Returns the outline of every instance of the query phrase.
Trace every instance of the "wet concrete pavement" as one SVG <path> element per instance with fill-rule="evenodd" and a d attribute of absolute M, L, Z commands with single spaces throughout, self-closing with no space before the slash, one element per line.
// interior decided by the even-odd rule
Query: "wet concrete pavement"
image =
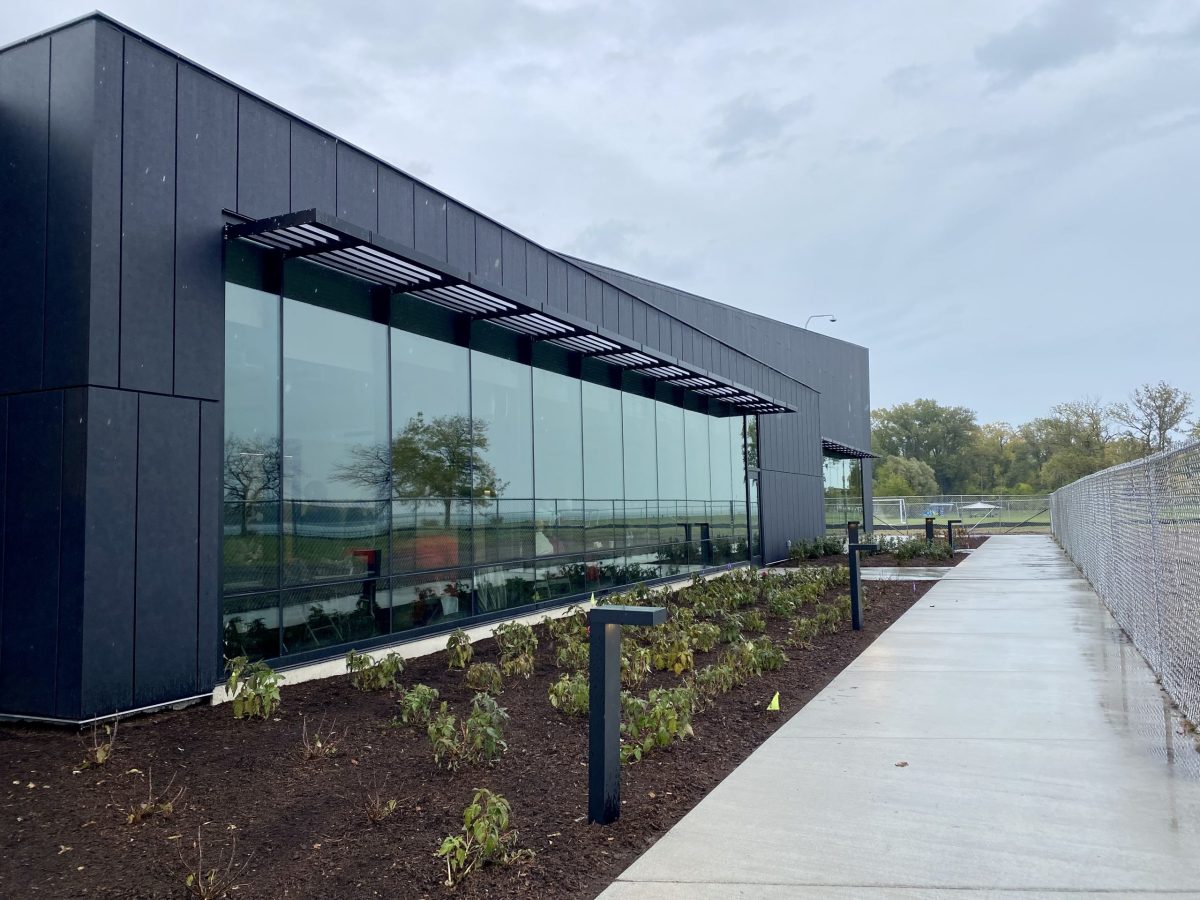
<path fill-rule="evenodd" d="M 1153 675 L 1077 571 L 1048 536 L 997 536 L 952 570 L 863 654 L 635 863 L 602 896 L 603 900 L 658 898 L 909 898 L 1182 896 L 1200 898 L 1200 754 Z"/>

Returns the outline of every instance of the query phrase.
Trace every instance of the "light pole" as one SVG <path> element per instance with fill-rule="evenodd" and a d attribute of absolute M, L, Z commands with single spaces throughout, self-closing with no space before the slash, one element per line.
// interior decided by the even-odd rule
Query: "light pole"
<path fill-rule="evenodd" d="M 812 315 L 807 318 L 804 329 L 808 331 L 808 324 L 814 319 L 828 318 L 832 322 L 836 322 L 837 320 L 835 316 L 831 314 L 818 314 L 816 315 Z"/>

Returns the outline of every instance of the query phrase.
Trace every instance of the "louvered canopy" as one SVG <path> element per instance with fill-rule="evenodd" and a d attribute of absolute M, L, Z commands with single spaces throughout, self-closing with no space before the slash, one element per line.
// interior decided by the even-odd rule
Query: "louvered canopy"
<path fill-rule="evenodd" d="M 470 273 L 452 274 L 447 265 L 380 236 L 314 209 L 225 226 L 226 240 L 246 240 L 281 252 L 285 258 L 301 258 L 452 310 L 475 319 L 491 321 L 500 326 L 695 393 L 727 405 L 736 413 L 772 414 L 796 411 L 790 405 L 664 355 L 657 351 L 545 306 L 530 298 L 518 296 L 498 285 L 480 282 Z"/>

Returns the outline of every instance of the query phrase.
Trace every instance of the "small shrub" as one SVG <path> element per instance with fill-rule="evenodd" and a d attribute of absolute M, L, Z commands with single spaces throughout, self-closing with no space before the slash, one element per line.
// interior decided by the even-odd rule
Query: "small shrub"
<path fill-rule="evenodd" d="M 813 640 L 820 634 L 820 628 L 814 619 L 806 617 L 794 619 L 789 628 L 787 645 L 791 647 L 798 647 L 811 648 Z"/>
<path fill-rule="evenodd" d="M 787 658 L 780 647 L 769 637 L 764 636 L 752 642 L 755 663 L 758 673 L 766 671 L 776 671 L 780 669 Z"/>
<path fill-rule="evenodd" d="M 500 666 L 502 673 L 506 676 L 520 675 L 527 678 L 533 674 L 537 644 L 536 635 L 530 626 L 524 623 L 510 622 L 497 626 L 494 630 L 494 635 L 500 654 Z"/>
<path fill-rule="evenodd" d="M 688 638 L 695 649 L 701 652 L 708 652 L 713 649 L 720 637 L 720 628 L 715 624 L 704 622 L 698 622 L 688 627 Z"/>
<path fill-rule="evenodd" d="M 437 689 L 421 684 L 417 684 L 405 691 L 399 701 L 401 712 L 399 717 L 402 724 L 409 725 L 428 725 L 432 714 L 434 703 L 438 701 L 439 693 Z"/>
<path fill-rule="evenodd" d="M 719 633 L 719 641 L 725 645 L 741 641 L 744 624 L 742 614 L 727 612 L 721 614 L 718 619 Z"/>
<path fill-rule="evenodd" d="M 782 590 L 772 591 L 767 600 L 767 609 L 770 614 L 779 618 L 790 618 L 795 614 L 796 604 L 791 592 Z"/>
<path fill-rule="evenodd" d="M 721 665 L 729 668 L 736 684 L 740 685 L 746 683 L 750 677 L 756 676 L 761 674 L 754 651 L 754 644 L 750 641 L 740 641 L 729 647 L 721 657 Z"/>
<path fill-rule="evenodd" d="M 671 628 L 656 636 L 651 646 L 651 662 L 654 669 L 673 672 L 677 675 L 694 668 L 694 652 L 688 641 L 686 634 Z"/>
<path fill-rule="evenodd" d="M 474 652 L 473 645 L 468 634 L 463 629 L 457 629 L 450 634 L 447 643 L 448 666 L 452 669 L 466 669 L 470 663 Z"/>
<path fill-rule="evenodd" d="M 231 699 L 235 719 L 250 718 L 267 719 L 276 711 L 281 701 L 279 684 L 284 678 L 262 662 L 249 663 L 247 656 L 240 656 L 227 661 L 226 667 L 229 677 L 225 685 L 227 693 Z"/>
<path fill-rule="evenodd" d="M 587 612 L 581 607 L 575 604 L 567 609 L 566 613 L 560 617 L 548 616 L 544 621 L 547 633 L 556 646 L 568 642 L 587 642 L 588 630 Z"/>
<path fill-rule="evenodd" d="M 82 770 L 95 766 L 103 766 L 111 759 L 114 752 L 118 724 L 116 720 L 103 726 L 103 738 L 101 738 L 98 724 L 93 723 L 90 741 L 84 743 L 85 757 L 77 769 Z"/>
<path fill-rule="evenodd" d="M 426 731 L 433 749 L 435 763 L 454 771 L 464 764 L 489 763 L 500 756 L 507 748 L 502 731 L 509 718 L 505 709 L 497 705 L 493 697 L 479 692 L 473 700 L 471 712 L 465 720 L 460 721 L 449 711 L 446 702 L 441 703 L 437 714 L 433 716 Z"/>
<path fill-rule="evenodd" d="M 518 833 L 509 827 L 510 809 L 508 802 L 500 795 L 485 789 L 477 789 L 472 802 L 464 811 L 461 833 L 444 839 L 436 855 L 445 860 L 447 869 L 446 885 L 453 887 L 471 872 L 488 864 L 508 864 L 533 857 L 533 851 L 526 849 L 516 850 Z"/>
<path fill-rule="evenodd" d="M 590 651 L 588 643 L 572 639 L 559 642 L 557 646 L 556 661 L 558 667 L 572 671 L 579 672 L 584 671 L 588 668 Z"/>
<path fill-rule="evenodd" d="M 928 542 L 921 538 L 912 538 L 896 542 L 891 547 L 891 551 L 898 562 L 906 562 L 919 557 L 938 560 L 952 559 L 954 554 L 947 542 L 939 541 Z"/>
<path fill-rule="evenodd" d="M 622 731 L 621 761 L 625 763 L 639 761 L 654 750 L 668 746 L 672 743 L 692 735 L 691 716 L 699 701 L 696 692 L 690 687 L 682 686 L 674 689 L 652 689 L 645 700 L 622 692 Z"/>
<path fill-rule="evenodd" d="M 581 716 L 588 714 L 590 703 L 589 680 L 584 674 L 576 673 L 574 674 L 564 674 L 556 681 L 550 685 L 548 692 L 551 705 L 568 715 Z"/>
<path fill-rule="evenodd" d="M 325 759 L 335 756 L 338 752 L 341 741 L 336 735 L 332 725 L 328 730 L 324 726 L 324 715 L 311 735 L 307 728 L 307 718 L 302 716 L 301 758 L 305 761 Z"/>
<path fill-rule="evenodd" d="M 766 632 L 767 624 L 765 618 L 759 610 L 750 610 L 743 615 L 743 624 L 745 629 L 752 632 L 761 633 Z"/>
<path fill-rule="evenodd" d="M 398 801 L 393 798 L 387 798 L 377 783 L 373 790 L 367 792 L 364 801 L 364 806 L 367 819 L 371 824 L 379 824 L 395 812 L 398 807 Z"/>
<path fill-rule="evenodd" d="M 821 603 L 816 605 L 814 620 L 820 633 L 831 634 L 837 632 L 843 617 L 840 610 L 835 606 L 829 604 Z"/>
<path fill-rule="evenodd" d="M 153 787 L 152 772 L 147 778 L 147 795 L 146 799 L 135 802 L 128 807 L 116 807 L 125 815 L 126 825 L 135 825 L 146 819 L 156 816 L 168 818 L 173 815 L 177 805 L 185 792 L 183 788 L 172 794 L 171 790 L 174 778 L 161 793 L 156 794 Z"/>
<path fill-rule="evenodd" d="M 621 657 L 621 683 L 623 687 L 630 688 L 640 686 L 652 670 L 651 659 L 651 652 L 649 648 L 637 646 L 631 641 L 623 642 Z"/>
<path fill-rule="evenodd" d="M 347 655 L 346 663 L 352 685 L 360 691 L 375 691 L 395 688 L 404 669 L 404 658 L 397 653 L 391 651 L 376 661 L 367 653 L 360 653 L 351 649 Z"/>
<path fill-rule="evenodd" d="M 468 687 L 478 692 L 484 692 L 496 696 L 502 692 L 503 681 L 500 669 L 494 663 L 474 663 L 466 670 L 465 681 Z"/>
<path fill-rule="evenodd" d="M 712 702 L 717 696 L 729 692 L 736 684 L 733 670 L 727 665 L 707 665 L 696 672 L 693 679 L 693 684 L 698 696 L 707 702 Z"/>

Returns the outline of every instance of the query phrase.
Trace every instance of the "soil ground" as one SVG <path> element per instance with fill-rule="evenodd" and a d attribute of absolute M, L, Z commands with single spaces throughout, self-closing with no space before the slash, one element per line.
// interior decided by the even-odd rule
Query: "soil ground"
<path fill-rule="evenodd" d="M 542 628 L 535 676 L 507 680 L 500 702 L 511 714 L 507 752 L 496 764 L 448 772 L 435 767 L 424 729 L 387 725 L 398 709 L 393 692 L 360 693 L 343 677 L 287 687 L 277 717 L 267 722 L 235 722 L 230 706 L 201 706 L 123 721 L 113 757 L 105 766 L 80 769 L 87 733 L 27 725 L 0 726 L 0 896 L 156 898 L 186 896 L 185 877 L 195 867 L 199 832 L 206 870 L 233 862 L 239 887 L 231 897 L 464 897 L 592 898 L 929 589 L 931 582 L 868 582 L 865 630 L 853 633 L 846 624 L 808 650 L 789 650 L 786 665 L 722 696 L 693 719 L 694 737 L 623 768 L 622 817 L 608 828 L 587 825 L 587 722 L 558 713 L 547 701 L 547 686 L 561 674 Z M 457 832 L 474 788 L 487 786 L 509 799 L 520 846 L 535 850 L 533 861 L 475 872 L 453 891 L 443 886 L 444 867 L 434 854 L 444 836 Z M 466 712 L 472 693 L 440 654 L 410 661 L 402 682 L 433 685 L 456 712 Z M 305 761 L 300 750 L 303 727 L 331 730 L 339 750 L 332 758 Z M 169 799 L 183 790 L 172 812 L 127 825 L 126 812 L 151 792 Z M 365 814 L 368 793 L 398 800 L 397 812 L 373 826 Z M 656 672 L 639 691 L 679 683 L 674 675 Z M 476 644 L 475 661 L 496 661 L 494 642 Z M 786 622 L 768 617 L 768 633 L 781 642 L 786 635 Z M 696 654 L 696 667 L 715 661 L 723 647 Z M 781 712 L 765 711 L 775 690 L 781 694 Z"/>

